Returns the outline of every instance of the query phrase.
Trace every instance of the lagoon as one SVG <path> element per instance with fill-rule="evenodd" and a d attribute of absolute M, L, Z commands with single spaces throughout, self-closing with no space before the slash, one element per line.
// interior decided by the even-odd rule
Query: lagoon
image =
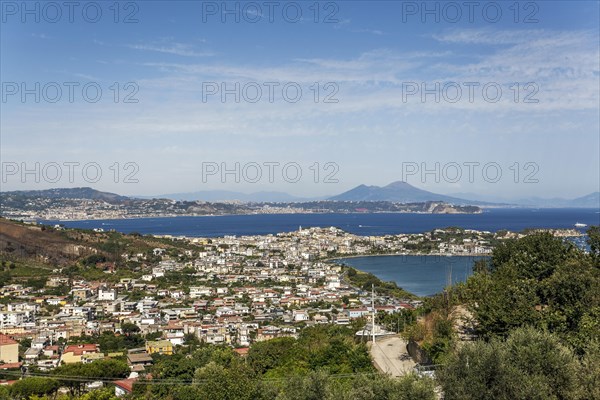
<path fill-rule="evenodd" d="M 441 256 L 409 255 L 387 255 L 385 256 L 372 256 L 335 259 L 334 262 L 351 266 L 359 270 L 372 273 L 383 281 L 394 281 L 402 288 L 419 296 L 429 296 L 442 291 L 452 279 L 452 283 L 464 282 L 472 273 L 472 268 L 475 261 L 485 258 L 472 256 Z"/>

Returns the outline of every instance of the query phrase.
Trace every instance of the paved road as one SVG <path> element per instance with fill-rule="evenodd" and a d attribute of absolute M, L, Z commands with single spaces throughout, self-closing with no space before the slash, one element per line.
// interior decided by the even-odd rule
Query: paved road
<path fill-rule="evenodd" d="M 371 355 L 377 368 L 381 371 L 395 377 L 403 375 L 413 370 L 415 363 L 406 350 L 406 342 L 402 338 L 395 336 L 384 338 L 376 341 L 375 345 L 370 346 Z"/>

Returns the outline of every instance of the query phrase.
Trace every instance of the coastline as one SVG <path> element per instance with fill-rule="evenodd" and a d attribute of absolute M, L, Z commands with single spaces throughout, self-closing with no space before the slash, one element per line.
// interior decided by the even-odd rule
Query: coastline
<path fill-rule="evenodd" d="M 318 261 L 330 262 L 334 262 L 337 260 L 352 259 L 356 258 L 375 257 L 399 257 L 404 256 L 417 257 L 421 256 L 430 257 L 451 258 L 449 257 L 490 257 L 492 254 L 458 254 L 436 253 L 383 253 L 379 254 L 350 255 L 346 256 L 321 259 Z"/>
<path fill-rule="evenodd" d="M 462 226 L 469 231 L 487 234 L 507 231 L 512 234 L 521 235 L 534 230 L 549 231 L 556 236 L 585 236 L 585 230 L 573 227 L 574 221 L 582 221 L 590 226 L 598 223 L 596 214 L 565 209 L 564 211 L 547 212 L 543 213 L 523 211 L 492 211 L 478 216 L 411 213 L 325 213 L 215 214 L 190 216 L 182 215 L 172 216 L 168 214 L 130 218 L 94 219 L 49 219 L 37 220 L 37 224 L 54 225 L 86 230 L 101 228 L 106 231 L 133 232 L 150 235 L 194 239 L 204 237 L 274 235 L 281 233 L 294 233 L 301 226 L 306 228 L 333 227 L 362 238 L 375 237 L 421 234 L 426 235 L 434 230 Z M 323 254 L 322 260 L 360 256 L 413 255 L 440 256 L 461 256 L 484 255 L 488 253 L 462 253 L 462 249 L 439 248 L 435 246 L 423 248 L 380 248 L 383 254 L 367 252 Z M 224 217 L 219 219 L 201 217 Z"/>
<path fill-rule="evenodd" d="M 406 214 L 429 215 L 479 215 L 484 212 L 465 212 L 443 213 L 408 211 L 386 211 L 364 212 L 310 212 L 294 212 L 284 213 L 280 212 L 274 213 L 243 213 L 221 214 L 207 214 L 197 215 L 191 214 L 155 215 L 151 215 L 135 217 L 102 217 L 59 219 L 43 219 L 39 218 L 29 219 L 23 219 L 23 221 L 41 223 L 48 221 L 68 222 L 101 221 L 113 220 L 118 221 L 129 221 L 145 219 L 171 218 L 188 217 L 216 217 L 239 216 L 274 215 L 324 215 L 331 214 L 354 215 L 385 214 Z M 17 219 L 10 217 L 8 219 Z"/>

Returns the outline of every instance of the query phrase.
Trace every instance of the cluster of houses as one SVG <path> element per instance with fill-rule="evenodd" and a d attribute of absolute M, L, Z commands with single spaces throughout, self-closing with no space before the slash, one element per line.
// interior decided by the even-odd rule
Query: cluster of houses
<path fill-rule="evenodd" d="M 135 278 L 109 279 L 102 281 L 70 280 L 66 276 L 58 274 L 49 277 L 45 289 L 68 287 L 68 295 L 58 296 L 18 284 L 0 287 L 0 297 L 12 299 L 0 309 L 0 370 L 34 365 L 43 370 L 50 370 L 62 364 L 81 362 L 86 363 L 112 356 L 125 356 L 133 373 L 141 374 L 152 361 L 151 355 L 156 353 L 169 355 L 193 337 L 202 342 L 229 345 L 244 353 L 253 343 L 285 336 L 295 337 L 304 326 L 316 324 L 333 324 L 346 325 L 373 312 L 371 294 L 353 286 L 344 276 L 340 265 L 326 260 L 333 257 L 379 253 L 404 253 L 409 245 L 429 241 L 435 243 L 440 254 L 488 254 L 490 233 L 471 232 L 464 239 L 440 239 L 446 232 L 438 230 L 428 234 L 392 235 L 381 237 L 364 237 L 351 234 L 336 228 L 301 228 L 297 231 L 273 235 L 212 238 L 186 238 L 188 249 L 173 253 L 173 248 L 155 248 L 150 255 L 130 253 L 122 254 L 123 260 L 140 262 L 143 266 Z M 95 337 L 106 332 L 122 336 L 124 324 L 137 326 L 137 334 L 152 337 L 143 347 L 114 353 L 104 352 L 96 342 L 72 344 L 72 338 Z M 375 310 L 393 313 L 419 306 L 419 301 L 377 296 Z M 27 339 L 29 348 L 19 354 L 19 341 Z M 105 273 L 114 274 L 114 268 L 106 268 Z M 178 275 L 181 281 L 172 282 Z M 127 389 L 119 386 L 120 390 L 126 393 Z"/>

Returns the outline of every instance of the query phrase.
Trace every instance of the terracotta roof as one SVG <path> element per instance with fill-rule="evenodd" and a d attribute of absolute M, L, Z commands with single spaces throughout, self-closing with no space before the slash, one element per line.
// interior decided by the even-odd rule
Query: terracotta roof
<path fill-rule="evenodd" d="M 80 344 L 78 345 L 70 345 L 65 348 L 64 353 L 68 353 L 72 352 L 75 355 L 83 355 L 84 353 L 97 352 L 98 350 L 98 345 L 94 344 Z"/>
<path fill-rule="evenodd" d="M 133 379 L 127 379 L 116 381 L 113 383 L 117 386 L 121 388 L 129 393 L 132 393 L 133 389 L 133 384 L 136 382 L 137 378 Z"/>
<path fill-rule="evenodd" d="M 180 321 L 169 321 L 166 327 L 166 329 L 183 329 L 183 327 Z"/>
<path fill-rule="evenodd" d="M 249 348 L 247 347 L 243 348 L 240 348 L 234 349 L 234 353 L 235 352 L 241 356 L 244 356 L 248 354 L 249 350 Z"/>
<path fill-rule="evenodd" d="M 10 363 L 0 364 L 0 369 L 4 370 L 9 369 L 13 369 L 20 368 L 22 364 L 21 362 L 16 362 L 18 363 Z"/>
<path fill-rule="evenodd" d="M 0 334 L 0 345 L 8 345 L 17 344 L 19 343 L 8 336 L 3 334 Z"/>

